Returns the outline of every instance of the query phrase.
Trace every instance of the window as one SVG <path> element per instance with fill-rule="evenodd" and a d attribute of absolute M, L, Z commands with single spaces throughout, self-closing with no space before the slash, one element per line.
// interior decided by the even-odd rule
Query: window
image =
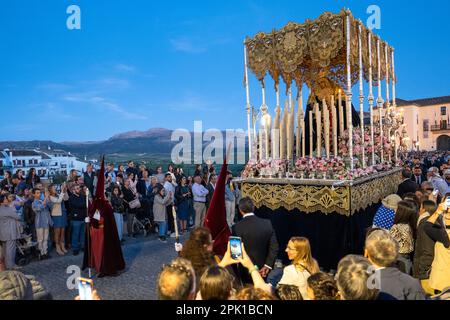
<path fill-rule="evenodd" d="M 428 120 L 423 120 L 423 138 L 426 139 L 428 138 L 429 128 L 429 120 L 427 119 Z"/>
<path fill-rule="evenodd" d="M 447 120 L 442 120 L 441 123 L 441 130 L 447 130 Z"/>
<path fill-rule="evenodd" d="M 447 114 L 447 110 L 446 106 L 442 106 L 441 109 L 441 116 L 446 116 Z"/>
<path fill-rule="evenodd" d="M 0 160 L 0 167 L 3 167 L 3 160 Z"/>
<path fill-rule="evenodd" d="M 29 160 L 29 164 L 32 165 L 34 162 L 34 160 Z"/>

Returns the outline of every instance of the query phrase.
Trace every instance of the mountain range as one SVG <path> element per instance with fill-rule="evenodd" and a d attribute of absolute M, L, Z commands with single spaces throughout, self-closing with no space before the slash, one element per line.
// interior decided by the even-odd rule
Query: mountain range
<path fill-rule="evenodd" d="M 161 128 L 153 128 L 146 131 L 131 131 L 118 134 L 113 136 L 107 140 L 82 142 L 73 141 L 57 142 L 47 140 L 17 141 L 0 141 L 0 150 L 7 149 L 31 149 L 38 148 L 42 150 L 50 149 L 58 149 L 70 152 L 80 158 L 96 158 L 102 154 L 114 157 L 128 156 L 132 155 L 139 158 L 156 158 L 169 159 L 173 148 L 178 142 L 171 141 L 172 130 Z M 190 134 L 193 138 L 193 133 Z"/>

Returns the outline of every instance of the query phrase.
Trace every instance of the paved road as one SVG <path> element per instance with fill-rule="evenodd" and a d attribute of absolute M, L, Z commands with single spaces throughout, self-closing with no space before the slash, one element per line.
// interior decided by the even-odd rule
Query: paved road
<path fill-rule="evenodd" d="M 169 262 L 177 256 L 174 247 L 175 239 L 168 239 L 168 243 L 162 243 L 157 240 L 156 236 L 152 235 L 145 239 L 132 239 L 128 240 L 123 247 L 123 251 L 127 266 L 126 271 L 118 277 L 108 278 L 96 278 L 94 275 L 94 285 L 103 299 L 108 300 L 156 300 L 156 280 L 163 264 Z M 67 280 L 71 274 L 67 274 L 67 268 L 72 265 L 81 265 L 83 254 L 75 257 L 70 252 L 65 256 L 61 257 L 57 256 L 55 252 L 52 252 L 52 258 L 48 260 L 33 262 L 26 266 L 21 271 L 26 274 L 33 275 L 43 284 L 45 288 L 51 292 L 55 300 L 73 300 L 77 294 L 77 290 L 69 290 L 67 286 Z M 187 235 L 181 237 L 182 243 L 187 237 Z M 87 277 L 87 270 L 81 274 Z"/>

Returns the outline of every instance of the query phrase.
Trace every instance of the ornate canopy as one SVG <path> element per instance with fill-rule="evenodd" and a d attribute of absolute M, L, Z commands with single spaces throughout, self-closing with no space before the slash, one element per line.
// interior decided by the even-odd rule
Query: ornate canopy
<path fill-rule="evenodd" d="M 245 43 L 248 54 L 248 66 L 264 87 L 264 79 L 268 72 L 275 82 L 275 86 L 278 87 L 280 78 L 284 81 L 288 91 L 294 80 L 298 88 L 304 82 L 318 96 L 329 95 L 323 91 L 332 91 L 347 88 L 346 59 L 346 40 L 347 34 L 345 21 L 349 14 L 351 23 L 350 33 L 351 45 L 350 52 L 351 74 L 351 82 L 352 86 L 358 81 L 359 73 L 359 46 L 358 42 L 359 26 L 361 25 L 362 52 L 363 62 L 363 76 L 367 81 L 369 77 L 369 50 L 368 35 L 372 34 L 372 69 L 377 71 L 377 42 L 379 38 L 363 25 L 361 21 L 355 19 L 349 11 L 343 9 L 340 13 L 336 14 L 328 12 L 322 14 L 315 20 L 307 20 L 302 24 L 291 22 L 281 29 L 266 33 L 260 32 L 252 38 L 247 37 Z M 380 40 L 381 70 L 381 81 L 386 78 L 386 58 L 388 66 L 390 79 L 394 79 L 392 64 L 392 48 L 386 43 Z M 379 80 L 377 72 L 373 72 L 374 85 Z M 386 57 L 386 45 L 388 48 Z"/>

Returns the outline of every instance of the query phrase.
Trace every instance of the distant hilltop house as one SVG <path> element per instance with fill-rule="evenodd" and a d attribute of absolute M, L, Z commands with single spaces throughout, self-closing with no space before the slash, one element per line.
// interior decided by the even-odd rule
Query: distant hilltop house
<path fill-rule="evenodd" d="M 8 170 L 14 173 L 19 169 L 23 170 L 26 176 L 30 169 L 34 168 L 38 176 L 42 178 L 47 178 L 59 174 L 66 175 L 73 169 L 80 173 L 84 172 L 88 163 L 79 160 L 69 152 L 61 150 L 54 150 L 50 149 L 44 151 L 39 149 L 28 150 L 24 149 L 5 149 L 0 152 L 0 171 L 6 171 Z"/>

